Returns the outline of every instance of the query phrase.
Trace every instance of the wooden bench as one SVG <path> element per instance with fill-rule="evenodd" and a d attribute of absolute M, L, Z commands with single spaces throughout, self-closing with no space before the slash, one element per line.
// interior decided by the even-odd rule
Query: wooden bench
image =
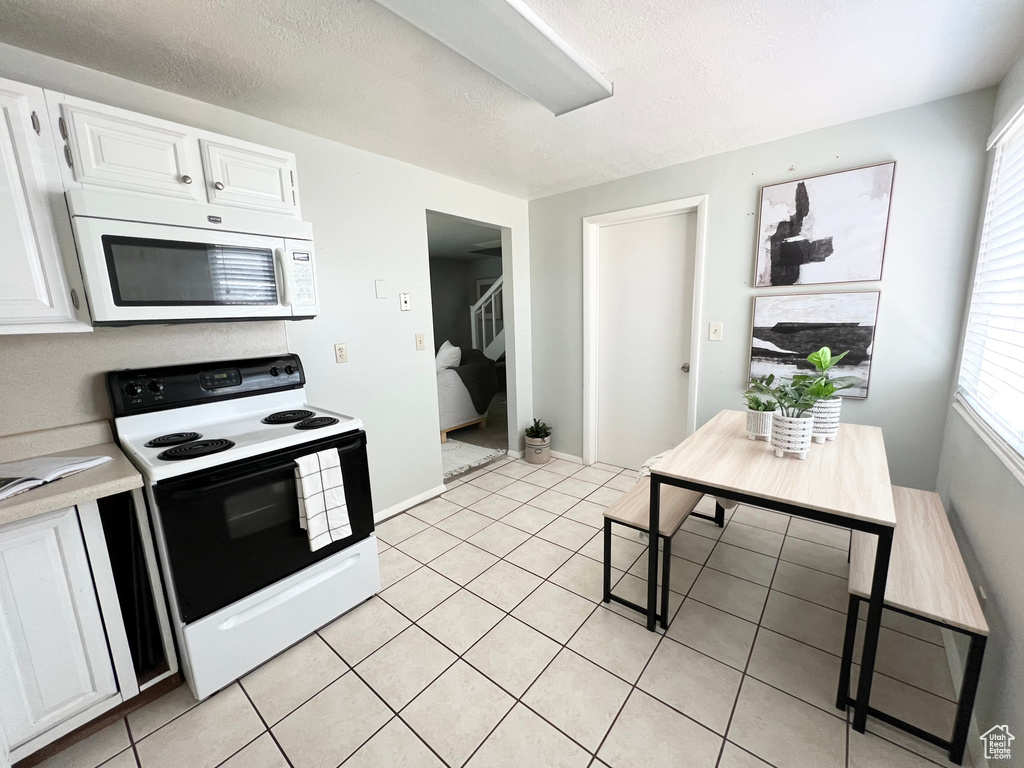
<path fill-rule="evenodd" d="M 970 644 L 952 736 L 948 741 L 869 706 L 870 715 L 948 750 L 951 762 L 961 765 L 977 689 L 989 629 L 939 497 L 935 493 L 894 486 L 892 490 L 897 522 L 895 529 L 884 604 L 887 608 L 970 636 Z M 851 541 L 849 590 L 850 599 L 836 707 L 843 710 L 854 701 L 849 695 L 849 682 L 860 604 L 869 599 L 875 554 L 876 537 L 854 530 Z"/>
<path fill-rule="evenodd" d="M 648 609 L 611 593 L 611 566 L 612 524 L 616 523 L 644 532 L 649 532 L 650 522 L 650 477 L 644 477 L 630 490 L 604 511 L 604 556 L 603 560 L 604 602 L 615 601 L 646 615 Z M 664 629 L 668 628 L 668 602 L 671 564 L 671 539 L 704 495 L 695 491 L 664 485 L 661 492 L 659 529 L 658 534 L 663 541 L 661 612 L 657 617 Z"/>

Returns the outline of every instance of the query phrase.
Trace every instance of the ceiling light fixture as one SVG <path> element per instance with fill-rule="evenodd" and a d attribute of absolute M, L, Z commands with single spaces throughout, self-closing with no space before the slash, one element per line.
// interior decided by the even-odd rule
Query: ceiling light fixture
<path fill-rule="evenodd" d="M 521 0 L 376 0 L 382 5 L 475 64 L 559 116 L 609 97 L 613 94 L 613 85 Z"/>

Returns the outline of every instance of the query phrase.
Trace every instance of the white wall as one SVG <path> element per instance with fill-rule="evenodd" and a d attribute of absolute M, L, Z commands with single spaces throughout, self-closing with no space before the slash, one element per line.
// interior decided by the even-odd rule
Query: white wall
<path fill-rule="evenodd" d="M 895 159 L 897 166 L 883 281 L 838 286 L 839 290 L 878 289 L 882 291 L 869 399 L 844 403 L 844 420 L 883 426 L 893 482 L 924 488 L 934 488 L 950 380 L 955 361 L 963 293 L 972 255 L 975 220 L 985 166 L 984 149 L 995 93 L 989 89 L 816 131 L 530 202 L 536 415 L 554 425 L 553 449 L 579 456 L 582 449 L 582 217 L 705 193 L 709 194 L 703 328 L 711 321 L 724 321 L 724 341 L 702 344 L 698 425 L 725 408 L 741 408 L 749 356 L 752 295 L 752 279 L 759 187 L 765 184 Z M 838 289 L 807 286 L 804 291 Z"/>
<path fill-rule="evenodd" d="M 486 222 L 511 230 L 510 246 L 503 250 L 504 271 L 511 283 L 506 307 L 515 318 L 514 358 L 509 362 L 510 420 L 522 427 L 531 415 L 528 209 L 525 201 L 216 106 L 206 104 L 5 45 L 0 45 L 0 76 L 21 81 L 295 152 L 304 218 L 312 222 L 317 249 L 322 313 L 316 320 L 285 324 L 287 349 L 300 355 L 305 363 L 310 400 L 331 409 L 360 416 L 367 428 L 375 510 L 379 511 L 437 487 L 441 480 L 437 403 L 432 347 L 425 210 L 429 209 Z M 46 356 L 53 342 L 16 340 L 20 370 L 17 382 L 4 381 L 0 411 L 16 408 L 43 415 L 49 407 L 32 382 L 60 374 L 67 383 L 47 386 L 46 398 L 78 400 L 94 371 L 75 356 L 66 363 Z M 204 358 L 229 357 L 247 346 L 234 343 L 253 332 L 261 334 L 267 346 L 278 351 L 284 342 L 280 328 L 255 329 L 233 324 L 216 345 L 205 345 Z M 92 343 L 103 348 L 101 360 L 119 360 L 115 368 L 152 363 L 129 345 L 120 357 L 121 342 L 136 331 L 114 331 L 94 335 Z M 337 342 L 347 343 L 351 363 L 336 365 L 332 346 Z M 373 279 L 387 280 L 389 299 L 376 300 Z M 411 293 L 412 312 L 399 312 L 397 293 Z M 94 413 L 72 408 L 60 418 L 88 420 Z M 428 333 L 427 352 L 415 351 L 414 334 Z M 90 343 L 76 337 L 57 343 L 75 351 Z M 12 342 L 0 341 L 0 359 L 11 357 Z M 16 428 L 34 428 L 31 418 Z M 197 342 L 205 331 L 195 328 Z"/>
<path fill-rule="evenodd" d="M 998 89 L 994 113 L 993 126 L 999 126 L 1006 120 L 1012 117 L 1016 112 L 1024 107 L 1024 54 L 1021 55 L 1005 76 Z"/>

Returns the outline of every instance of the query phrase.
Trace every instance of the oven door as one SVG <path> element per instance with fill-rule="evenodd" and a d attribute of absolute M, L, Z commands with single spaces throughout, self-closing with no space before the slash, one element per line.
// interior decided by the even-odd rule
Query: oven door
<path fill-rule="evenodd" d="M 153 490 L 182 621 L 188 624 L 297 572 L 369 536 L 374 529 L 364 432 L 359 431 L 174 479 L 156 484 Z M 339 451 L 352 536 L 311 553 L 307 533 L 299 527 L 295 458 L 329 448 Z"/>
<path fill-rule="evenodd" d="M 253 319 L 311 317 L 317 313 L 312 243 L 308 241 L 138 222 L 74 216 L 73 227 L 94 324 L 100 325 Z"/>

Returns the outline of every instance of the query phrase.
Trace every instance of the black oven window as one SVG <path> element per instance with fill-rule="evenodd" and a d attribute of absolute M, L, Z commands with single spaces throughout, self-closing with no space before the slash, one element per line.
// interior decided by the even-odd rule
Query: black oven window
<path fill-rule="evenodd" d="M 114 303 L 119 306 L 229 305 L 274 305 L 278 302 L 273 250 L 267 248 L 253 248 L 111 236 L 102 238 Z"/>

